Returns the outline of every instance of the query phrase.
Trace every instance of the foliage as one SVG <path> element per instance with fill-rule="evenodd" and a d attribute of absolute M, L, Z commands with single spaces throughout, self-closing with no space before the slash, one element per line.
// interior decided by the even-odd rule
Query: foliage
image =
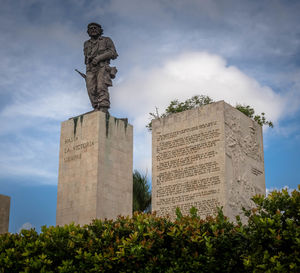
<path fill-rule="evenodd" d="M 290 195 L 285 191 L 272 193 L 266 198 L 257 195 L 253 200 L 257 204 L 257 208 L 244 212 L 249 218 L 248 224 L 242 224 L 239 220 L 236 225 L 228 221 L 220 208 L 217 217 L 208 217 L 205 221 L 198 218 L 196 209 L 192 207 L 190 216 L 183 216 L 178 208 L 177 213 L 177 220 L 173 221 L 167 218 L 160 218 L 153 214 L 135 213 L 132 218 L 120 217 L 116 220 L 94 221 L 89 225 L 82 227 L 72 224 L 61 227 L 43 227 L 40 235 L 34 230 L 22 230 L 20 234 L 5 234 L 0 236 L 0 272 L 132 272 L 244 272 L 300 272 L 300 244 L 299 229 L 300 197 L 299 190 L 295 191 Z"/>
<path fill-rule="evenodd" d="M 234 107 L 243 113 L 247 116 L 253 119 L 259 124 L 262 125 L 260 126 L 266 125 L 272 128 L 273 128 L 274 125 L 273 124 L 271 121 L 267 121 L 265 117 L 265 113 L 261 113 L 261 115 L 255 115 L 255 112 L 253 108 L 248 105 L 249 106 L 238 104 Z"/>
<path fill-rule="evenodd" d="M 264 272 L 268 273 L 279 272 L 300 272 L 300 230 L 299 226 L 300 222 L 300 184 L 298 190 L 294 190 L 290 195 L 286 189 L 279 191 L 274 191 L 269 194 L 267 198 L 260 196 L 256 196 L 252 199 L 258 207 L 244 212 L 249 216 L 248 224 L 245 228 L 245 233 L 249 243 L 248 248 L 244 255 L 244 265 L 252 272 Z"/>
<path fill-rule="evenodd" d="M 200 96 L 194 96 L 191 98 L 183 102 L 178 102 L 180 101 L 176 100 L 171 101 L 170 105 L 166 108 L 166 114 L 170 114 L 183 111 L 192 109 L 196 107 L 198 107 L 212 103 L 213 101 L 210 97 L 202 95 Z"/>
<path fill-rule="evenodd" d="M 151 117 L 155 119 L 158 118 L 162 118 L 174 113 L 182 112 L 183 111 L 192 109 L 196 107 L 198 107 L 212 103 L 213 101 L 209 96 L 201 95 L 197 95 L 183 102 L 179 102 L 177 99 L 172 101 L 171 102 L 167 108 L 166 107 L 165 111 L 166 112 L 161 115 L 159 115 L 157 107 L 156 109 L 156 113 L 149 113 Z M 152 129 L 152 120 L 146 127 L 151 131 Z"/>
<path fill-rule="evenodd" d="M 149 185 L 147 182 L 147 175 L 143 175 L 139 172 L 136 169 L 133 174 L 133 212 L 137 211 L 142 212 L 148 212 L 150 211 L 151 203 L 151 194 Z"/>
<path fill-rule="evenodd" d="M 156 109 L 156 113 L 149 113 L 151 118 L 152 119 L 163 118 L 168 116 L 171 114 L 181 112 L 192 109 L 209 104 L 213 102 L 214 102 L 209 96 L 201 95 L 197 95 L 183 102 L 179 102 L 177 99 L 170 102 L 169 106 L 166 108 L 164 113 L 160 115 L 157 108 Z M 261 113 L 261 115 L 255 115 L 255 111 L 254 110 L 251 106 L 247 105 L 248 106 L 245 105 L 237 104 L 235 108 L 243 113 L 247 116 L 253 119 L 259 124 L 262 125 L 260 126 L 266 125 L 272 128 L 273 128 L 273 124 L 271 121 L 267 121 L 265 117 L 265 113 Z M 148 128 L 149 131 L 153 130 L 152 129 L 152 121 L 145 126 Z"/>

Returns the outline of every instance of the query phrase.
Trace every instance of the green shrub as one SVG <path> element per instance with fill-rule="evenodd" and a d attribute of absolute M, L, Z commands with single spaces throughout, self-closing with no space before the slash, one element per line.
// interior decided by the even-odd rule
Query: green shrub
<path fill-rule="evenodd" d="M 300 195 L 299 190 L 294 190 L 290 195 L 287 190 L 280 191 L 272 191 L 266 199 L 262 196 L 256 196 L 253 199 L 258 208 L 244 212 L 249 216 L 248 224 L 245 228 L 245 233 L 249 243 L 247 250 L 244 255 L 244 263 L 245 267 L 251 269 L 251 272 L 264 272 L 268 273 L 279 272 L 300 272 L 300 230 L 299 226 L 300 220 Z"/>
<path fill-rule="evenodd" d="M 299 191 L 294 191 L 290 196 L 286 190 L 279 192 L 273 192 L 266 198 L 259 196 L 254 197 L 257 208 L 244 212 L 249 218 L 248 224 L 243 224 L 239 221 L 235 224 L 228 221 L 220 209 L 216 218 L 210 217 L 204 220 L 199 219 L 195 208 L 191 209 L 191 216 L 183 216 L 177 209 L 177 220 L 173 221 L 150 214 L 135 213 L 132 218 L 119 217 L 116 221 L 107 220 L 103 221 L 97 220 L 90 224 L 83 227 L 72 224 L 61 227 L 42 227 L 42 231 L 39 235 L 35 230 L 22 230 L 20 234 L 4 234 L 0 236 L 0 272 L 300 272 L 299 249 L 299 226 L 300 202 Z"/>
<path fill-rule="evenodd" d="M 190 98 L 183 102 L 176 99 L 171 101 L 167 108 L 166 108 L 164 113 L 160 115 L 158 112 L 158 108 L 156 106 L 156 113 L 149 113 L 151 120 L 145 127 L 150 131 L 152 131 L 152 119 L 164 118 L 174 113 L 182 112 L 188 110 L 203 106 L 215 102 L 209 96 L 203 95 L 197 95 Z M 235 108 L 250 118 L 256 121 L 260 126 L 266 125 L 272 128 L 275 127 L 271 121 L 267 121 L 266 118 L 265 113 L 255 114 L 255 109 L 248 105 L 236 104 Z"/>

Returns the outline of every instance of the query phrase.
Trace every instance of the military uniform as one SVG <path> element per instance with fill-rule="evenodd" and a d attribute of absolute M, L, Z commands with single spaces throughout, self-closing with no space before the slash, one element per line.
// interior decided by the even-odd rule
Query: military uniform
<path fill-rule="evenodd" d="M 105 112 L 110 108 L 110 103 L 108 90 L 108 86 L 112 86 L 112 78 L 114 78 L 117 71 L 115 67 L 110 67 L 109 65 L 111 59 L 116 59 L 118 55 L 116 51 L 115 47 L 111 39 L 107 37 L 100 36 L 99 38 L 95 40 L 91 39 L 86 41 L 84 44 L 84 50 L 86 69 L 86 85 L 89 97 L 92 105 L 94 109 L 101 110 Z"/>

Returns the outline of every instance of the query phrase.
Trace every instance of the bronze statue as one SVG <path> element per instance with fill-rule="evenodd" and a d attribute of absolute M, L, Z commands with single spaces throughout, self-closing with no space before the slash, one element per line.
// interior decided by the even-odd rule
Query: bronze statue
<path fill-rule="evenodd" d="M 110 60 L 116 59 L 118 55 L 116 51 L 115 47 L 111 39 L 107 37 L 102 36 L 103 31 L 101 25 L 94 23 L 90 23 L 87 28 L 87 32 L 91 38 L 84 42 L 84 52 L 86 68 L 86 75 L 76 70 L 81 76 L 85 78 L 88 94 L 92 105 L 95 110 L 99 110 L 108 113 L 108 109 L 110 108 L 110 102 L 108 90 L 108 86 L 112 86 L 112 79 L 115 78 L 117 71 L 116 67 L 110 67 Z"/>

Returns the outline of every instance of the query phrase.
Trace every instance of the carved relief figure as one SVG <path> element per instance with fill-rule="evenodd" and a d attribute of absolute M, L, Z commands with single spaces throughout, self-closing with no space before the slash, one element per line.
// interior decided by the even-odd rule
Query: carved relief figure
<path fill-rule="evenodd" d="M 253 181 L 253 172 L 250 167 L 260 165 L 263 159 L 261 154 L 262 148 L 257 140 L 258 136 L 257 134 L 259 125 L 253 121 L 252 126 L 248 126 L 248 130 L 243 131 L 240 125 L 241 122 L 238 116 L 233 114 L 230 110 L 225 112 L 226 118 L 225 126 L 226 146 L 226 153 L 232 168 L 232 180 L 230 180 L 229 191 L 231 197 L 228 203 L 234 215 L 239 215 L 241 206 L 248 208 L 252 207 L 254 203 L 250 199 L 256 194 L 263 193 L 263 188 L 257 188 L 257 185 Z"/>
<path fill-rule="evenodd" d="M 103 31 L 101 25 L 94 23 L 90 23 L 87 28 L 87 32 L 90 37 L 90 39 L 84 42 L 84 52 L 86 68 L 86 78 L 85 76 L 87 90 L 91 103 L 94 109 L 102 111 L 108 113 L 108 109 L 110 108 L 110 100 L 108 91 L 108 87 L 112 85 L 112 80 L 115 76 L 117 72 L 116 67 L 110 67 L 110 60 L 116 59 L 118 55 L 116 51 L 115 47 L 111 39 L 107 37 L 102 36 Z"/>

